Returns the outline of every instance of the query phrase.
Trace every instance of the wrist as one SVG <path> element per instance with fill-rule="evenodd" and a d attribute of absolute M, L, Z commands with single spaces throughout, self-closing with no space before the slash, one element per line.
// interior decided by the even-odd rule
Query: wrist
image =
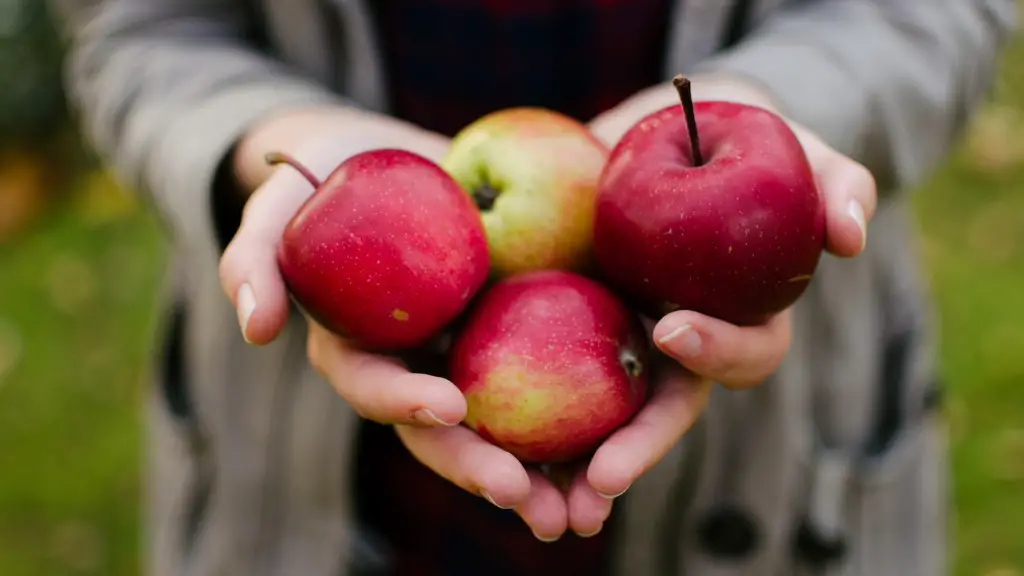
<path fill-rule="evenodd" d="M 733 74 L 710 73 L 690 75 L 693 88 L 694 99 L 698 101 L 705 100 L 714 100 L 729 101 L 761 107 L 781 115 L 781 108 L 775 97 L 767 87 L 752 79 Z"/>
<path fill-rule="evenodd" d="M 268 152 L 284 152 L 310 163 L 312 168 L 324 175 L 349 156 L 372 149 L 388 147 L 404 148 L 438 161 L 446 148 L 444 139 L 408 123 L 383 115 L 354 108 L 336 107 L 295 110 L 269 118 L 254 126 L 240 139 L 233 152 L 230 161 L 235 180 L 242 194 L 246 197 L 267 180 L 276 169 L 266 163 L 265 157 Z M 324 149 L 329 149 L 331 153 L 325 154 Z"/>
<path fill-rule="evenodd" d="M 597 136 L 610 146 L 615 144 L 632 126 L 650 114 L 668 107 L 680 104 L 679 95 L 673 84 L 669 81 L 649 87 L 628 98 L 613 109 L 603 114 L 591 122 L 591 128 Z M 738 102 L 761 107 L 779 113 L 779 109 L 770 93 L 758 84 L 740 77 L 715 74 L 700 74 L 687 77 L 691 80 L 694 101 L 722 100 Z"/>
<path fill-rule="evenodd" d="M 293 110 L 267 118 L 251 127 L 242 137 L 235 146 L 229 161 L 234 180 L 240 193 L 246 197 L 262 184 L 272 174 L 273 168 L 266 164 L 264 157 L 269 151 L 278 151 L 294 153 L 311 134 L 324 129 L 345 108 L 315 108 L 312 109 Z"/>

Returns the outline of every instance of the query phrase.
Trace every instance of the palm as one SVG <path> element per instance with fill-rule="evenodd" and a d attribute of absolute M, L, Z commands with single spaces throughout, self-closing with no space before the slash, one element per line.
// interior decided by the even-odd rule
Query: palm
<path fill-rule="evenodd" d="M 584 465 L 525 466 L 509 453 L 487 442 L 466 427 L 440 428 L 398 426 L 398 434 L 409 450 L 419 461 L 465 489 L 489 499 L 499 507 L 514 509 L 541 540 L 555 540 L 568 529 L 585 536 L 597 533 L 610 513 L 614 497 L 624 492 L 632 482 L 664 456 L 689 428 L 706 405 L 710 383 L 694 376 L 666 357 L 658 356 L 662 361 L 655 366 L 654 381 L 650 398 L 633 419 L 607 439 Z"/>

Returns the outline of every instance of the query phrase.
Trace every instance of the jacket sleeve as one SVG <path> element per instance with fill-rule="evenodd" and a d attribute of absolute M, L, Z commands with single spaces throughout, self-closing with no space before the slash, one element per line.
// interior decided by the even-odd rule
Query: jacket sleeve
<path fill-rule="evenodd" d="M 330 90 L 287 70 L 246 41 L 247 15 L 241 0 L 54 0 L 52 5 L 69 38 L 67 81 L 69 97 L 81 116 L 86 137 L 126 186 L 148 195 L 174 233 L 191 242 L 214 241 L 211 202 L 212 183 L 222 159 L 251 124 L 277 111 L 341 101 Z"/>
<path fill-rule="evenodd" d="M 702 63 L 698 71 L 730 73 L 746 77 L 767 87 L 790 118 L 808 127 L 841 152 L 865 164 L 875 174 L 881 192 L 916 186 L 940 162 L 970 115 L 987 94 L 995 76 L 998 53 L 1016 25 L 1016 0 L 807 0 L 796 2 L 770 17 L 740 43 Z"/>

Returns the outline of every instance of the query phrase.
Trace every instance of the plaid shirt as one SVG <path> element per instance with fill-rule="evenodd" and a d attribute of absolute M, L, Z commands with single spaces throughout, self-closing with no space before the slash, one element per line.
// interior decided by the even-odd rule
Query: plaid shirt
<path fill-rule="evenodd" d="M 391 81 L 392 109 L 397 116 L 448 136 L 488 112 L 519 105 L 547 106 L 585 122 L 660 79 L 663 53 L 672 0 L 374 0 L 375 14 Z M 584 540 L 570 533 L 554 544 L 538 542 L 514 512 L 501 510 L 445 481 L 417 462 L 402 446 L 391 428 L 364 422 L 358 461 L 357 499 L 361 523 L 389 548 L 390 574 L 405 576 L 459 576 L 574 575 L 599 576 L 606 572 L 608 538 L 615 529 L 611 520 L 598 536 Z"/>
<path fill-rule="evenodd" d="M 672 0 L 373 0 L 396 115 L 448 136 L 488 112 L 514 106 L 527 105 L 547 107 L 586 121 L 660 79 Z"/>

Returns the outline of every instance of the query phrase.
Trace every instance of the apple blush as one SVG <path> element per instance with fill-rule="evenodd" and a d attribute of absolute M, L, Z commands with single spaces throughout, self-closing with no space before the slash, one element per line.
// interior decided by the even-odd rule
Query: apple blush
<path fill-rule="evenodd" d="M 550 464 L 574 461 L 595 450 L 599 443 L 632 418 L 646 398 L 648 341 L 638 318 L 605 287 L 583 276 L 566 271 L 548 270 L 522 274 L 500 281 L 488 289 L 471 308 L 450 352 L 449 376 L 467 399 L 468 410 L 464 423 L 488 441 L 504 449 L 526 463 Z"/>
<path fill-rule="evenodd" d="M 473 199 L 481 214 L 489 244 L 492 273 L 496 279 L 541 269 L 584 270 L 593 266 L 592 240 L 593 210 L 598 180 L 610 151 L 585 125 L 566 115 L 542 108 L 516 107 L 489 113 L 463 128 L 453 139 L 449 152 L 441 164 Z"/>
<path fill-rule="evenodd" d="M 476 208 L 455 181 L 432 161 L 411 152 L 391 148 L 360 153 L 344 161 L 322 182 L 296 160 L 279 152 L 267 155 L 270 164 L 286 163 L 297 169 L 316 189 L 293 217 L 283 232 L 277 256 L 279 269 L 294 300 L 318 323 L 369 351 L 394 351 L 424 345 L 461 313 L 487 280 L 489 263 L 485 234 Z"/>
<path fill-rule="evenodd" d="M 678 75 L 674 81 L 683 103 L 652 113 L 633 126 L 614 148 L 600 180 L 595 210 L 594 253 L 605 278 L 648 315 L 656 318 L 679 309 L 692 310 L 739 325 L 759 324 L 790 306 L 805 292 L 825 246 L 825 205 L 815 183 L 814 174 L 797 137 L 782 118 L 763 108 L 717 100 L 693 104 L 689 81 Z"/>

